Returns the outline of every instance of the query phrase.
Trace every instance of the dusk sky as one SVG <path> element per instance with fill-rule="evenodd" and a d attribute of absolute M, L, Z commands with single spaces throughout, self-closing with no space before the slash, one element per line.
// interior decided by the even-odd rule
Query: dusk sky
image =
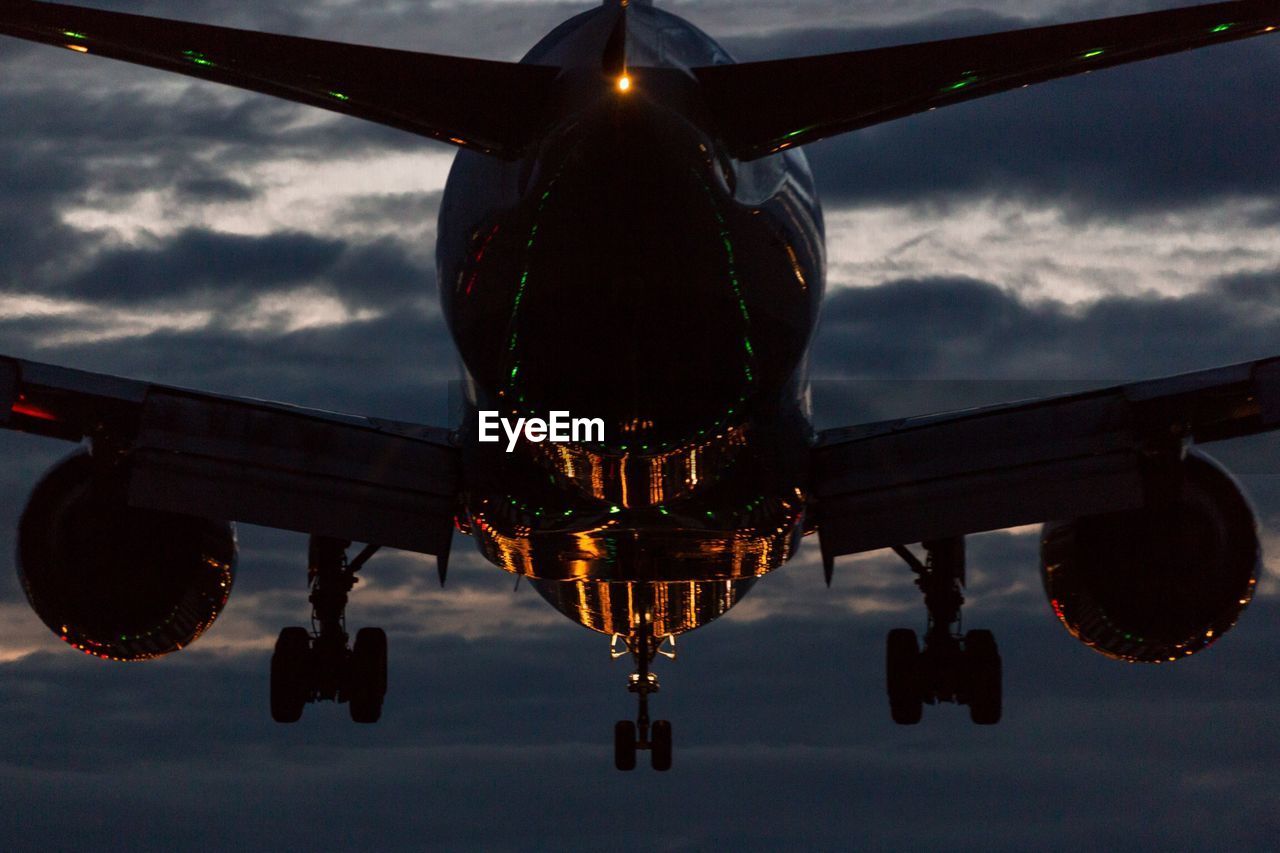
<path fill-rule="evenodd" d="M 977 728 L 959 706 L 928 707 L 918 727 L 893 725 L 882 686 L 885 631 L 925 625 L 911 573 L 887 550 L 839 560 L 832 590 L 823 586 L 815 541 L 717 623 L 680 639 L 680 660 L 660 663 L 655 715 L 674 722 L 676 766 L 667 774 L 612 769 L 612 723 L 634 713 L 624 661 L 610 662 L 607 638 L 574 625 L 458 539 L 444 590 L 428 557 L 380 552 L 355 591 L 347 622 L 387 628 L 391 687 L 379 726 L 354 726 L 341 706 L 311 705 L 297 726 L 274 725 L 267 712 L 268 657 L 281 626 L 306 623 L 306 536 L 241 525 L 237 582 L 225 614 L 192 649 L 149 664 L 113 665 L 69 651 L 30 611 L 11 566 L 0 574 L 0 849 L 390 848 L 777 849 L 780 845 L 888 849 L 1274 849 L 1280 819 L 1280 440 L 1265 437 L 1213 447 L 1254 499 L 1268 556 L 1257 599 L 1221 643 L 1175 666 L 1121 665 L 1078 645 L 1055 621 L 1039 584 L 1036 527 L 971 537 L 966 626 L 993 629 L 1005 660 L 1005 722 Z M 906 380 L 972 380 L 933 386 L 950 395 L 1024 397 L 1043 380 L 1118 382 L 1280 354 L 1280 38 L 1260 38 L 1033 87 L 891 123 L 808 147 L 828 227 L 828 297 L 813 356 L 815 378 L 888 381 L 871 413 L 818 407 L 825 426 L 900 412 Z M 441 425 L 457 361 L 440 313 L 434 278 L 435 215 L 454 149 L 405 133 L 208 83 L 0 36 L 0 353 L 168 384 Z M 829 52 L 1174 7 L 1178 2 L 706 1 L 658 3 L 716 36 L 739 61 Z M 85 2 L 85 6 L 446 54 L 516 61 L 544 32 L 589 4 L 509 1 Z M 0 554 L 12 555 L 15 524 L 33 484 L 71 445 L 6 432 L 0 447 Z"/>

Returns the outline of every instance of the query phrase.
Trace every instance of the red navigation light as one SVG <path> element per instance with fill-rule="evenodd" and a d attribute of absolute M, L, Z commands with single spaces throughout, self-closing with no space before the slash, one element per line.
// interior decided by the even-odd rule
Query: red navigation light
<path fill-rule="evenodd" d="M 11 407 L 11 412 L 36 419 L 56 422 L 60 419 L 57 415 L 42 408 L 38 407 L 26 402 L 25 395 L 20 395 L 18 399 Z"/>

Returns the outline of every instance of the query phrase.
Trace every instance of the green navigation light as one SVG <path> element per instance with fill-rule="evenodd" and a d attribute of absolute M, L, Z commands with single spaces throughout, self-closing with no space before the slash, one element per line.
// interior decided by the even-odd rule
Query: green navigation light
<path fill-rule="evenodd" d="M 192 50 L 183 50 L 183 56 L 191 62 L 198 65 L 208 67 L 214 67 L 214 63 L 206 58 L 204 54 L 200 52 Z"/>
<path fill-rule="evenodd" d="M 816 129 L 819 125 L 812 125 L 787 133 L 775 140 L 775 142 L 780 142 L 794 138 Z"/>

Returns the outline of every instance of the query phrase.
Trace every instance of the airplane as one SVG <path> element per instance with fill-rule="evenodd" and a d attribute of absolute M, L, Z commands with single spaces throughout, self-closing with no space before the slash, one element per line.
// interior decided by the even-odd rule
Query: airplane
<path fill-rule="evenodd" d="M 614 727 L 614 765 L 630 771 L 644 749 L 659 772 L 672 767 L 672 724 L 649 718 L 658 656 L 673 656 L 676 638 L 727 613 L 761 576 L 787 563 L 805 535 L 816 535 L 829 585 L 837 557 L 890 547 L 904 560 L 923 596 L 927 630 L 893 629 L 886 639 L 886 690 L 894 722 L 919 724 L 925 704 L 963 704 L 976 725 L 996 724 L 1002 715 L 1002 656 L 989 630 L 960 631 L 967 534 L 1041 523 L 1041 575 L 1052 611 L 1072 635 L 1100 653 L 1130 662 L 1175 662 L 1206 648 L 1234 625 L 1255 590 L 1262 556 L 1254 513 L 1237 482 L 1198 445 L 1280 427 L 1280 357 L 1048 398 L 822 430 L 812 426 L 807 357 L 825 287 L 823 216 L 801 146 L 819 139 L 1057 78 L 1270 33 L 1280 26 L 1279 0 L 1244 0 L 830 55 L 738 63 L 694 25 L 643 0 L 609 0 L 556 26 L 516 64 L 299 38 L 27 0 L 0 0 L 0 33 L 247 89 L 401 129 L 458 148 L 439 213 L 437 261 L 443 310 L 461 362 L 467 407 L 459 424 L 421 425 L 181 389 L 8 357 L 0 358 L 0 426 L 82 445 L 37 483 L 18 524 L 17 564 L 24 591 L 41 621 L 74 649 L 106 660 L 139 661 L 187 648 L 212 624 L 227 603 L 236 567 L 235 521 L 308 533 L 308 576 L 314 628 L 284 627 L 270 659 L 270 714 L 281 723 L 297 722 L 309 702 L 345 702 L 354 722 L 377 722 L 387 690 L 387 636 L 375 627 L 347 634 L 344 611 L 358 574 L 381 547 L 434 555 L 443 585 L 455 532 L 471 536 L 487 561 L 523 578 L 567 618 L 609 638 L 614 656 L 633 658 L 637 716 Z M 530 421 L 569 412 L 602 422 L 604 434 L 553 442 Z M 485 440 L 484 418 L 525 419 L 513 442 Z"/>

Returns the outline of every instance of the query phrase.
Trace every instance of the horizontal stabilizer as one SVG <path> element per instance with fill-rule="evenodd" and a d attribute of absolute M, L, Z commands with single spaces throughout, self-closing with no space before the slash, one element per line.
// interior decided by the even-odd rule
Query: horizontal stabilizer
<path fill-rule="evenodd" d="M 735 156 L 750 159 L 816 140 L 925 111 L 1048 80 L 1277 31 L 1280 26 L 1280 0 L 1238 0 L 1158 12 L 871 50 L 695 69 L 724 141 Z"/>
<path fill-rule="evenodd" d="M 541 130 L 541 106 L 558 68 L 461 58 L 271 34 L 25 0 L 0 0 L 0 33 L 16 37 L 201 78 L 361 118 L 453 144 L 506 157 L 513 157 Z"/>

